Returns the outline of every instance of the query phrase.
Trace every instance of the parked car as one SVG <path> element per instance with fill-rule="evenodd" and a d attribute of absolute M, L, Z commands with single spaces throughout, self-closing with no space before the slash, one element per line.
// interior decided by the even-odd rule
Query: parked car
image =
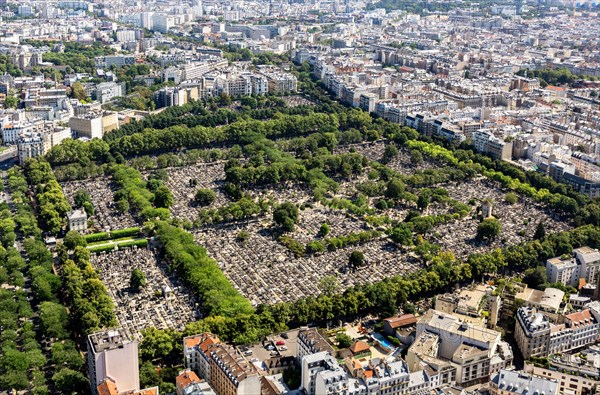
<path fill-rule="evenodd" d="M 253 354 L 253 351 L 251 350 L 247 350 L 242 353 L 246 356 L 249 356 Z"/>
<path fill-rule="evenodd" d="M 276 342 L 276 345 L 279 346 L 283 345 L 286 343 L 282 340 L 280 340 Z"/>
<path fill-rule="evenodd" d="M 276 348 L 271 344 L 270 344 L 266 346 L 265 349 L 271 351 L 272 351 Z"/>
<path fill-rule="evenodd" d="M 284 346 L 279 347 L 279 349 L 280 351 L 284 351 L 288 350 L 287 346 L 284 345 Z"/>

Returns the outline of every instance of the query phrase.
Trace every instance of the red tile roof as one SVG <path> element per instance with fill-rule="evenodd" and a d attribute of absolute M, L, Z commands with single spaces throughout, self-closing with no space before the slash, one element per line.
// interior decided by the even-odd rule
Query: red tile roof
<path fill-rule="evenodd" d="M 414 314 L 404 314 L 399 316 L 391 317 L 384 319 L 384 321 L 388 322 L 391 328 L 395 329 L 401 327 L 407 326 L 415 324 L 417 320 Z"/>
<path fill-rule="evenodd" d="M 572 327 L 576 327 L 590 325 L 597 323 L 594 318 L 589 309 L 587 309 L 582 311 L 573 313 L 564 317 L 571 323 Z"/>
<path fill-rule="evenodd" d="M 190 385 L 201 381 L 194 371 L 185 371 L 187 372 L 183 372 L 176 377 L 176 384 L 178 388 L 186 388 Z"/>
<path fill-rule="evenodd" d="M 101 383 L 101 384 L 97 386 L 97 391 L 99 395 L 118 395 L 118 391 L 115 382 L 111 380 L 107 379 L 106 380 Z"/>
<path fill-rule="evenodd" d="M 362 341 L 357 341 L 349 347 L 350 351 L 354 354 L 358 354 L 369 350 L 370 348 L 368 344 Z"/>

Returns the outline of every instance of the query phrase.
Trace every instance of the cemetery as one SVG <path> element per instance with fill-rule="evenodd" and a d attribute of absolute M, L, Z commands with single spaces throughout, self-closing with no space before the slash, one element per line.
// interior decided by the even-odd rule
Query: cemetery
<path fill-rule="evenodd" d="M 74 196 L 77 191 L 84 190 L 88 192 L 90 196 L 95 209 L 94 220 L 94 226 L 98 231 L 115 230 L 132 227 L 137 225 L 133 217 L 129 212 L 121 213 L 117 211 L 113 196 L 113 192 L 111 188 L 110 179 L 103 177 L 95 178 L 83 180 L 65 182 L 61 184 L 63 192 L 71 204 L 74 205 Z"/>
<path fill-rule="evenodd" d="M 571 229 L 572 225 L 540 203 L 520 194 L 514 202 L 505 197 L 510 191 L 483 176 L 462 180 L 441 182 L 427 187 L 444 191 L 446 198 L 442 201 L 433 200 L 425 207 L 417 208 L 417 202 L 403 199 L 387 207 L 376 206 L 384 192 L 365 196 L 360 186 L 373 181 L 385 188 L 386 182 L 370 178 L 373 162 L 360 173 L 336 179 L 338 187 L 326 194 L 324 200 L 315 198 L 313 191 L 306 183 L 286 181 L 268 185 L 244 185 L 243 194 L 256 202 L 260 200 L 268 202 L 267 210 L 242 220 L 225 219 L 215 222 L 198 221 L 201 210 L 221 208 L 237 201 L 226 193 L 226 160 L 166 168 L 164 183 L 173 194 L 171 217 L 188 221 L 197 242 L 206 248 L 209 256 L 215 259 L 233 286 L 254 305 L 294 301 L 323 292 L 322 278 L 336 278 L 336 292 L 358 285 L 375 282 L 391 276 L 408 274 L 424 267 L 424 260 L 412 250 L 411 244 L 403 245 L 394 242 L 386 232 L 415 212 L 424 217 L 447 217 L 421 233 L 422 240 L 439 245 L 439 251 L 450 251 L 458 258 L 465 259 L 471 253 L 488 252 L 493 249 L 531 240 L 538 224 L 543 223 L 548 233 Z M 122 325 L 133 331 L 149 326 L 165 328 L 180 328 L 195 317 L 197 310 L 177 278 L 166 276 L 158 259 L 150 251 L 140 247 L 95 254 L 93 261 L 117 306 L 117 318 Z M 131 213 L 120 214 L 116 211 L 110 179 L 98 178 L 84 181 L 70 181 L 62 184 L 65 194 L 71 202 L 77 189 L 85 189 L 91 194 L 96 212 L 93 217 L 97 230 L 116 229 L 138 225 Z M 437 161 L 400 146 L 395 155 L 384 160 L 385 165 L 403 177 L 443 168 Z M 378 141 L 338 146 L 334 154 L 359 153 L 371 161 L 383 162 L 388 142 Z M 291 202 L 300 209 L 298 219 L 292 230 L 285 232 L 273 222 L 273 208 L 284 202 Z M 485 241 L 476 237 L 484 202 L 490 206 L 489 211 L 502 225 L 498 236 Z M 135 268 L 143 270 L 148 279 L 148 285 L 137 294 L 128 289 L 130 273 Z M 372 232 L 367 239 L 333 248 L 328 244 L 331 239 Z M 334 204 L 334 200 L 354 202 L 359 194 L 365 198 L 359 213 L 344 206 Z M 195 196 L 199 189 L 214 191 L 214 199 L 203 205 L 197 203 Z M 365 262 L 357 267 L 349 263 L 351 254 L 356 251 L 361 252 Z M 406 190 L 416 197 L 422 192 L 422 187 L 407 184 Z M 456 204 L 463 204 L 463 212 L 459 217 L 456 213 Z M 327 224 L 328 235 L 321 234 L 322 224 Z M 148 179 L 152 172 L 146 171 L 143 178 Z M 321 245 L 321 249 L 314 250 L 314 243 Z M 417 243 L 417 233 L 413 233 L 413 242 Z M 242 157 L 244 164 L 250 158 Z"/>
<path fill-rule="evenodd" d="M 186 324 L 200 318 L 196 301 L 177 277 L 166 275 L 166 267 L 154 253 L 148 249 L 132 247 L 106 253 L 92 254 L 91 262 L 93 267 L 98 271 L 99 277 L 107 289 L 108 293 L 115 303 L 115 313 L 120 327 L 136 339 L 142 329 L 151 327 L 182 330 Z M 138 290 L 132 289 L 130 282 L 133 269 L 140 270 L 145 276 L 145 285 Z"/>

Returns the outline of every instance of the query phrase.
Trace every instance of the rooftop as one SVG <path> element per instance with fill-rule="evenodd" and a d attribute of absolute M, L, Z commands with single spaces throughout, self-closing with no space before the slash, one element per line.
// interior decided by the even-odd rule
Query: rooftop
<path fill-rule="evenodd" d="M 403 315 L 391 317 L 384 319 L 390 326 L 394 329 L 405 326 L 414 325 L 417 321 L 417 320 L 414 314 L 403 314 Z"/>
<path fill-rule="evenodd" d="M 582 311 L 573 313 L 565 316 L 566 321 L 570 323 L 572 327 L 576 327 L 592 325 L 597 324 L 596 320 L 589 309 L 587 309 Z"/>
<path fill-rule="evenodd" d="M 93 333 L 88 336 L 88 346 L 92 346 L 92 351 L 95 353 L 99 353 L 107 350 L 116 349 L 122 347 L 126 344 L 131 343 L 131 340 L 126 336 L 125 332 L 120 329 L 109 329 L 109 330 Z"/>
<path fill-rule="evenodd" d="M 197 383 L 201 381 L 200 379 L 195 372 L 190 370 L 188 370 L 181 372 L 176 378 L 176 385 L 180 388 L 185 388 L 191 385 L 192 384 Z"/>
<path fill-rule="evenodd" d="M 512 393 L 526 395 L 550 395 L 558 393 L 558 381 L 544 378 L 507 370 L 501 370 L 491 381 L 500 389 L 509 393 Z"/>
<path fill-rule="evenodd" d="M 492 343 L 496 343 L 500 338 L 500 333 L 480 326 L 475 324 L 462 321 L 456 316 L 431 309 L 418 321 L 418 333 L 422 328 L 434 333 L 444 333 L 458 335 L 458 339 L 463 338 L 469 339 L 485 344 L 490 347 Z"/>

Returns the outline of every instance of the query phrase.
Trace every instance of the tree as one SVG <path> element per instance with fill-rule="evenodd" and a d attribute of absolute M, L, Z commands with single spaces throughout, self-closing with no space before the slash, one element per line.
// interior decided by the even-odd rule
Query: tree
<path fill-rule="evenodd" d="M 83 207 L 84 203 L 87 202 L 91 202 L 91 198 L 89 194 L 86 190 L 81 189 L 76 192 L 74 196 L 74 202 L 76 207 Z"/>
<path fill-rule="evenodd" d="M 200 188 L 202 189 L 198 189 L 195 195 L 194 200 L 198 205 L 203 206 L 207 206 L 213 203 L 216 198 L 216 194 L 213 190 L 206 188 Z"/>
<path fill-rule="evenodd" d="M 540 221 L 537 225 L 536 228 L 533 238 L 535 240 L 544 240 L 545 238 L 546 233 L 545 231 L 545 227 L 544 223 Z"/>
<path fill-rule="evenodd" d="M 413 244 L 413 239 L 412 224 L 408 223 L 402 223 L 397 226 L 393 228 L 388 232 L 390 237 L 394 242 L 404 246 L 409 246 Z"/>
<path fill-rule="evenodd" d="M 340 349 L 349 348 L 352 344 L 352 338 L 348 335 L 345 333 L 338 333 L 336 336 L 336 340 L 337 344 Z"/>
<path fill-rule="evenodd" d="M 292 231 L 298 219 L 299 213 L 298 207 L 292 203 L 288 202 L 284 202 L 276 207 L 273 211 L 273 218 L 276 224 L 282 227 L 286 231 Z"/>
<path fill-rule="evenodd" d="M 140 345 L 140 353 L 145 360 L 150 360 L 159 357 L 167 356 L 173 349 L 173 338 L 168 331 L 151 327 L 142 331 L 143 339 Z"/>
<path fill-rule="evenodd" d="M 355 268 L 363 266 L 365 260 L 363 252 L 359 250 L 355 250 L 350 254 L 349 261 L 349 265 Z"/>
<path fill-rule="evenodd" d="M 40 304 L 40 317 L 41 327 L 44 333 L 50 337 L 60 339 L 65 339 L 69 337 L 69 333 L 67 329 L 68 321 L 69 321 L 67 313 L 64 307 L 60 304 L 47 301 Z"/>
<path fill-rule="evenodd" d="M 130 206 L 128 201 L 125 199 L 121 199 L 115 202 L 117 211 L 121 213 L 125 213 L 129 211 L 130 210 Z"/>
<path fill-rule="evenodd" d="M 538 266 L 534 268 L 527 269 L 524 274 L 523 281 L 526 284 L 531 288 L 537 288 L 541 285 L 547 282 L 547 276 L 546 271 L 544 266 Z"/>
<path fill-rule="evenodd" d="M 87 95 L 83 86 L 80 82 L 75 82 L 71 87 L 71 97 L 75 98 L 80 101 L 82 101 L 86 100 L 87 96 Z"/>
<path fill-rule="evenodd" d="M 495 218 L 486 218 L 478 225 L 477 230 L 477 238 L 490 241 L 493 240 L 500 234 L 502 226 L 499 220 Z"/>
<path fill-rule="evenodd" d="M 415 306 L 411 303 L 408 302 L 403 305 L 403 309 L 404 313 L 409 314 L 414 314 L 416 313 L 416 309 Z"/>
<path fill-rule="evenodd" d="M 83 365 L 83 359 L 77 349 L 74 342 L 70 340 L 66 340 L 62 342 L 56 342 L 52 344 L 51 353 L 51 362 L 56 365 L 63 366 L 76 370 L 80 370 Z"/>
<path fill-rule="evenodd" d="M 17 108 L 19 103 L 19 99 L 14 96 L 10 95 L 5 98 L 5 103 L 4 103 L 6 108 Z"/>
<path fill-rule="evenodd" d="M 420 234 L 417 238 L 416 246 L 413 251 L 421 258 L 424 263 L 431 261 L 438 253 L 440 249 L 439 244 L 431 243 L 426 240 L 425 241 Z"/>
<path fill-rule="evenodd" d="M 52 380 L 59 391 L 64 394 L 79 394 L 84 393 L 88 390 L 88 381 L 84 375 L 80 372 L 68 368 L 64 368 L 52 375 Z"/>
<path fill-rule="evenodd" d="M 318 235 L 321 237 L 323 237 L 327 236 L 330 232 L 330 227 L 327 223 L 323 223 L 320 227 Z"/>
<path fill-rule="evenodd" d="M 395 145 L 391 144 L 390 144 L 385 147 L 384 153 L 382 159 L 382 161 L 384 164 L 389 162 L 391 160 L 398 156 L 398 150 Z"/>
<path fill-rule="evenodd" d="M 146 388 L 158 385 L 161 380 L 160 376 L 156 367 L 152 365 L 151 361 L 144 361 L 141 365 L 139 369 L 139 373 L 140 385 L 142 388 Z"/>
<path fill-rule="evenodd" d="M 158 187 L 155 193 L 154 201 L 154 205 L 158 208 L 167 208 L 171 207 L 174 201 L 173 196 L 171 192 L 168 187 L 163 185 L 163 186 Z"/>
<path fill-rule="evenodd" d="M 419 194 L 417 202 L 417 207 L 422 210 L 426 209 L 429 205 L 431 200 L 430 194 L 423 192 Z"/>
<path fill-rule="evenodd" d="M 80 235 L 78 231 L 68 231 L 63 241 L 63 244 L 70 250 L 74 250 L 76 246 L 80 246 L 84 247 L 88 245 L 86 241 L 83 237 L 84 236 Z"/>
<path fill-rule="evenodd" d="M 391 199 L 397 200 L 401 198 L 405 191 L 405 186 L 403 182 L 395 179 L 388 182 L 385 194 L 385 196 Z"/>
<path fill-rule="evenodd" d="M 95 210 L 93 205 L 91 202 L 87 201 L 83 203 L 83 208 L 85 211 L 88 217 L 90 217 L 94 215 L 95 214 Z"/>
<path fill-rule="evenodd" d="M 504 200 L 506 203 L 512 205 L 518 202 L 518 197 L 515 193 L 511 192 L 510 192 L 505 195 Z"/>
<path fill-rule="evenodd" d="M 133 269 L 130 278 L 130 286 L 135 292 L 139 292 L 141 288 L 145 286 L 146 282 L 146 277 L 145 275 L 141 270 L 137 269 Z"/>
<path fill-rule="evenodd" d="M 416 150 L 412 150 L 410 153 L 410 160 L 411 164 L 416 165 L 418 165 L 422 163 L 423 161 L 423 157 L 420 151 Z"/>
<path fill-rule="evenodd" d="M 332 275 L 329 275 L 322 278 L 321 279 L 318 284 L 318 289 L 324 294 L 328 296 L 334 295 L 339 289 L 340 285 L 338 280 L 336 276 Z"/>
<path fill-rule="evenodd" d="M 219 105 L 223 106 L 224 107 L 231 105 L 232 101 L 230 96 L 224 92 L 220 94 L 218 98 Z"/>

